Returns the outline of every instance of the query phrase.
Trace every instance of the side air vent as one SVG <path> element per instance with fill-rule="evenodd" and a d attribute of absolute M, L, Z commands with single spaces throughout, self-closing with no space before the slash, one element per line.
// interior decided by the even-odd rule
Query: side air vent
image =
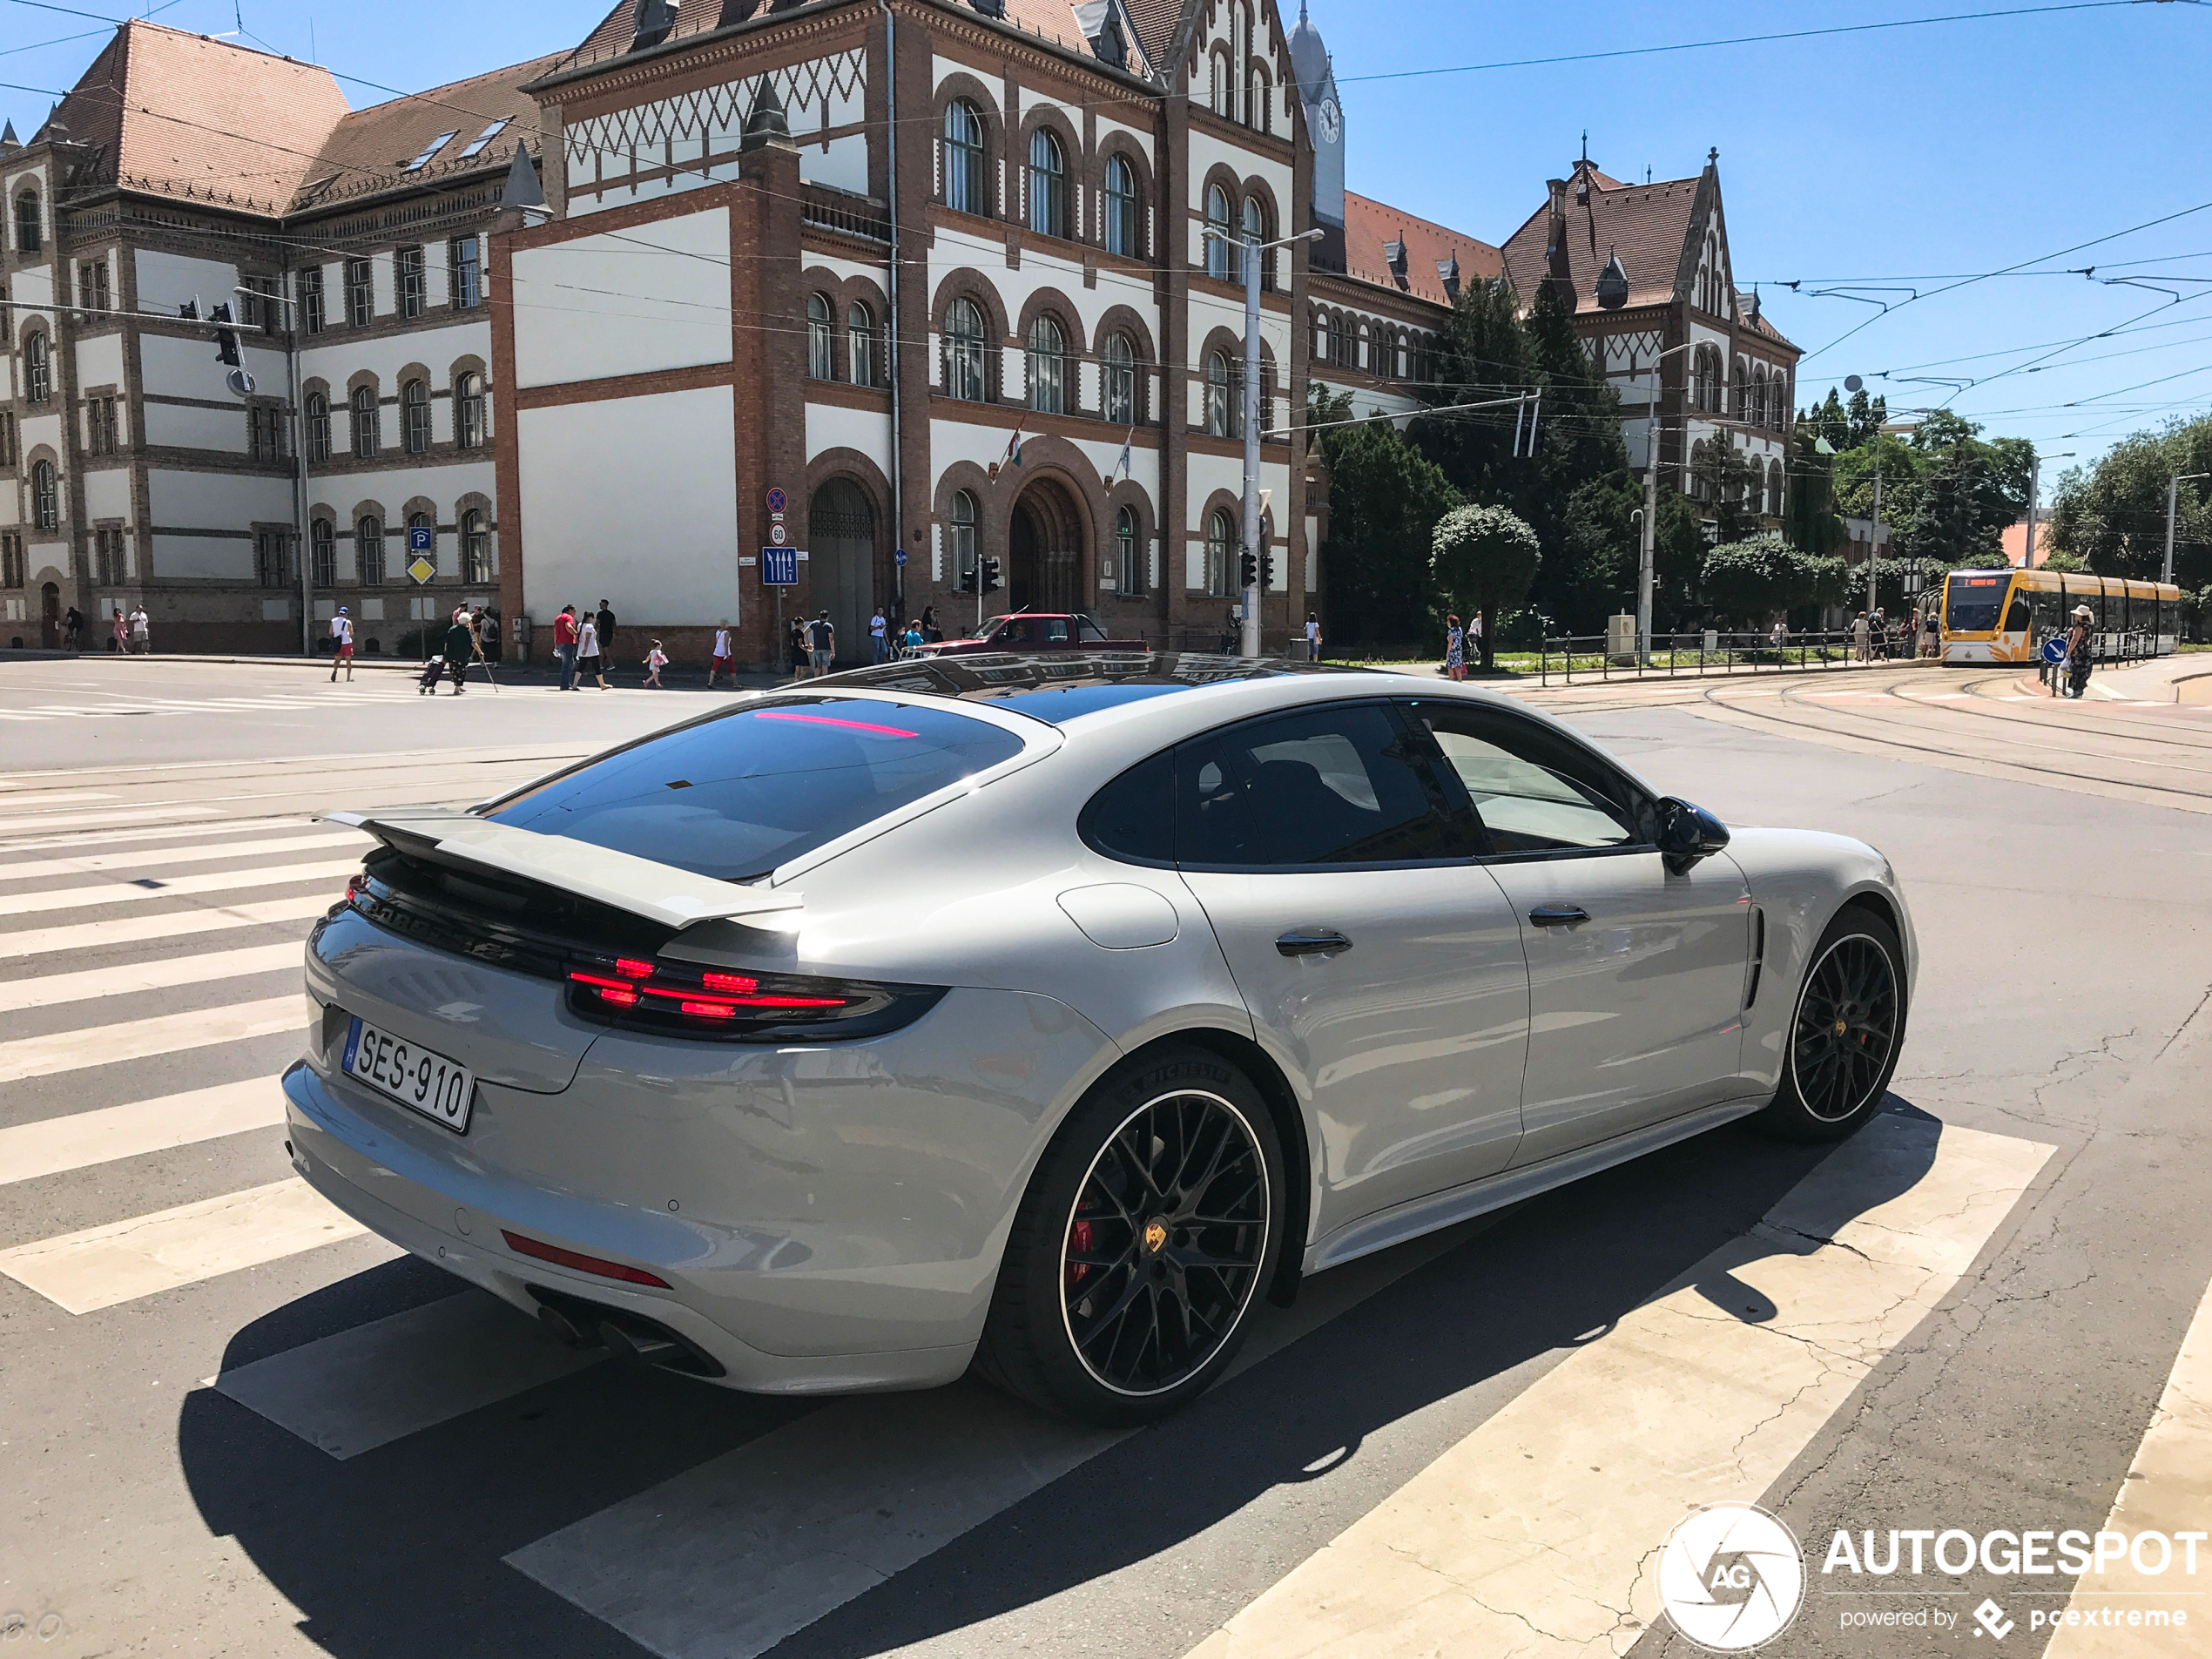
<path fill-rule="evenodd" d="M 1751 942 L 1743 1003 L 1744 1009 L 1748 1012 L 1755 1003 L 1761 981 L 1766 936 L 1766 921 L 1763 907 L 1754 906 L 1751 918 Z"/>

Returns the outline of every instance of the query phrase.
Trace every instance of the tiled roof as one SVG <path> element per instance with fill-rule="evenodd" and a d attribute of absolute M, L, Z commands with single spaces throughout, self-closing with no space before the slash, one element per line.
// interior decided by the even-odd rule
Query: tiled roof
<path fill-rule="evenodd" d="M 321 68 L 137 19 L 127 21 L 64 100 L 59 115 L 71 138 L 106 146 L 98 164 L 101 173 L 138 189 L 269 212 L 281 211 L 317 167 L 323 146 L 348 107 L 334 79 Z"/>
<path fill-rule="evenodd" d="M 1128 9 L 1146 57 L 1163 72 L 1169 72 L 1167 61 L 1187 5 L 1187 0 L 1127 0 Z"/>
<path fill-rule="evenodd" d="M 1564 260 L 1579 310 L 1595 307 L 1595 286 L 1609 257 L 1618 256 L 1629 278 L 1628 306 L 1665 304 L 1676 296 L 1702 178 L 1617 185 L 1592 170 L 1587 199 L 1577 201 L 1575 186 L 1570 183 L 1566 195 L 1567 232 Z M 1506 267 L 1525 303 L 1548 275 L 1548 202 L 1508 238 L 1502 251 Z"/>
<path fill-rule="evenodd" d="M 1444 306 L 1453 303 L 1438 274 L 1438 262 L 1457 259 L 1462 281 L 1497 278 L 1505 271 L 1500 250 L 1492 245 L 1349 191 L 1345 194 L 1345 274 Z M 1394 272 L 1387 257 L 1386 246 L 1394 239 L 1404 244 L 1406 272 L 1402 280 Z"/>
<path fill-rule="evenodd" d="M 314 206 L 460 172 L 509 165 L 517 143 L 527 143 L 535 154 L 543 148 L 537 105 L 521 87 L 558 66 L 565 53 L 528 62 L 346 114 L 321 149 L 327 163 L 306 179 L 295 207 Z M 496 124 L 505 123 L 472 157 L 462 153 Z M 427 154 L 420 167 L 408 165 Z"/>

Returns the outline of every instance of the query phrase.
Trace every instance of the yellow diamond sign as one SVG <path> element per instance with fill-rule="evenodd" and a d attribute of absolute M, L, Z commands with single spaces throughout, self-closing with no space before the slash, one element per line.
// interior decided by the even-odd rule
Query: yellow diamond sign
<path fill-rule="evenodd" d="M 428 559 L 418 556 L 407 566 L 407 572 L 413 580 L 419 584 L 426 583 L 435 575 L 435 567 Z"/>

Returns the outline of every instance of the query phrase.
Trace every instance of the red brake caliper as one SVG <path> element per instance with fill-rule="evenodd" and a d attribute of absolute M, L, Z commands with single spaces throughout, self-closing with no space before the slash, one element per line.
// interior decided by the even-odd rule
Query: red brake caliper
<path fill-rule="evenodd" d="M 1092 1224 L 1089 1220 L 1078 1219 L 1072 1224 L 1069 1240 L 1071 1251 L 1087 1253 L 1092 1249 Z M 1079 1285 L 1091 1269 L 1086 1264 L 1070 1262 L 1068 1265 L 1068 1283 L 1070 1288 Z"/>

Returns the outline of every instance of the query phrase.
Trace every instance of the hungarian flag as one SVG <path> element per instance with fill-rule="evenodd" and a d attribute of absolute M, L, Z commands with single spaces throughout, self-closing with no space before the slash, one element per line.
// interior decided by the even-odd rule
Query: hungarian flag
<path fill-rule="evenodd" d="M 1002 465 L 1015 466 L 1021 464 L 1021 448 L 1023 439 L 1022 433 L 1018 424 L 1012 435 Z"/>

